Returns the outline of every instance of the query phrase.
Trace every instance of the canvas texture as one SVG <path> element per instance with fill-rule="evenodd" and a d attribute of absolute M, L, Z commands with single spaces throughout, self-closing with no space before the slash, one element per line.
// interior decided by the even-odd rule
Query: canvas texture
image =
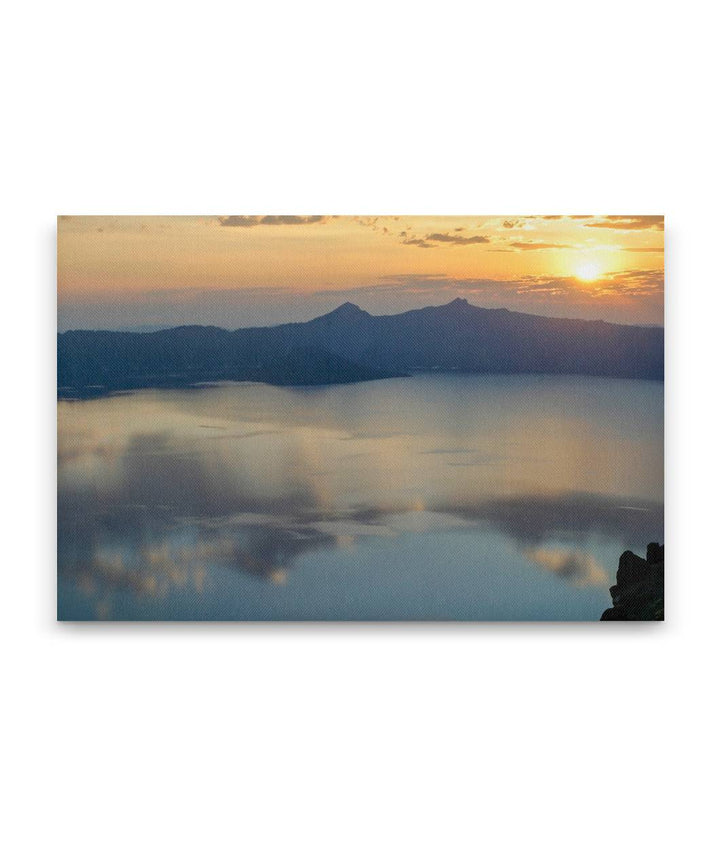
<path fill-rule="evenodd" d="M 663 413 L 664 391 L 664 219 L 649 215 L 353 216 L 271 214 L 170 217 L 59 216 L 58 221 L 58 619 L 80 621 L 654 621 L 664 619 Z"/>

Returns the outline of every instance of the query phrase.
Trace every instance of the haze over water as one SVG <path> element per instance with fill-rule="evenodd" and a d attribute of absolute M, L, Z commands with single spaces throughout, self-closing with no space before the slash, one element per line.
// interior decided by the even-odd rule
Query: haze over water
<path fill-rule="evenodd" d="M 626 548 L 642 553 L 648 541 L 663 541 L 663 383 L 583 377 L 428 374 L 407 378 L 307 389 L 238 384 L 178 391 L 148 391 L 88 401 L 58 403 L 58 616 L 68 619 L 542 619 L 597 620 L 607 605 L 619 555 Z"/>

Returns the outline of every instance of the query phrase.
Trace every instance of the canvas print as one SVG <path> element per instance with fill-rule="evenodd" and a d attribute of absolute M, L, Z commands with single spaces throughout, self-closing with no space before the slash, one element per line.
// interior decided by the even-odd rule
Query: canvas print
<path fill-rule="evenodd" d="M 225 214 L 216 216 L 62 216 L 58 218 L 57 434 L 58 618 L 63 620 L 558 621 L 654 621 L 664 619 L 663 442 L 664 353 L 664 217 L 643 215 L 367 216 Z"/>

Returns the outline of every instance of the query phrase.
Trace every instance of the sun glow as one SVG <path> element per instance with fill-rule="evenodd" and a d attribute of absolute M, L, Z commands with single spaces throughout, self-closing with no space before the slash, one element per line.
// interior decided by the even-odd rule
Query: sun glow
<path fill-rule="evenodd" d="M 59 218 L 57 258 L 60 329 L 115 329 L 205 324 L 232 328 L 281 324 L 321 316 L 347 301 L 371 313 L 389 315 L 442 303 L 448 287 L 458 287 L 473 304 L 533 313 L 655 323 L 663 323 L 663 235 L 661 218 L 626 216 L 378 216 L 266 215 L 220 214 L 216 216 L 72 216 Z"/>
<path fill-rule="evenodd" d="M 586 261 L 577 265 L 575 269 L 575 274 L 578 279 L 585 281 L 592 281 L 597 279 L 601 272 L 600 264 L 592 261 Z"/>

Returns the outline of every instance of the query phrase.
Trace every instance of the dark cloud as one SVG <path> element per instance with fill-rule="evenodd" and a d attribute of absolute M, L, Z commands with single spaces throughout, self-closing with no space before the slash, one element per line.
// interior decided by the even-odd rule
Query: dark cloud
<path fill-rule="evenodd" d="M 287 215 L 247 216 L 241 215 L 232 215 L 218 218 L 220 225 L 227 227 L 237 227 L 248 228 L 260 225 L 268 225 L 272 226 L 281 225 L 304 225 L 320 223 L 325 223 L 329 218 L 323 215 L 311 215 L 307 216 Z"/>
<path fill-rule="evenodd" d="M 592 534 L 599 534 L 618 539 L 628 545 L 645 543 L 662 538 L 664 529 L 662 504 L 638 499 L 579 493 L 564 493 L 556 495 L 530 495 L 491 499 L 473 504 L 435 506 L 433 510 L 450 513 L 469 521 L 490 523 L 494 528 L 510 536 L 525 548 L 536 547 L 549 539 L 561 537 L 568 534 L 588 536 Z"/>
<path fill-rule="evenodd" d="M 590 223 L 585 224 L 585 227 L 592 228 L 606 228 L 622 230 L 644 230 L 649 229 L 660 230 L 664 230 L 664 216 L 636 215 L 612 215 Z"/>
<path fill-rule="evenodd" d="M 457 244 L 459 245 L 482 244 L 490 243 L 490 239 L 485 236 L 467 236 L 445 233 L 432 233 L 425 236 L 425 240 L 428 241 Z"/>
<path fill-rule="evenodd" d="M 429 243 L 423 239 L 419 238 L 405 238 L 402 242 L 403 244 L 417 246 L 423 248 L 432 248 L 436 245 Z"/>
<path fill-rule="evenodd" d="M 352 218 L 354 222 L 360 225 L 371 229 L 374 231 L 378 231 L 380 227 L 378 226 L 379 216 L 367 217 L 362 217 L 356 216 Z"/>

